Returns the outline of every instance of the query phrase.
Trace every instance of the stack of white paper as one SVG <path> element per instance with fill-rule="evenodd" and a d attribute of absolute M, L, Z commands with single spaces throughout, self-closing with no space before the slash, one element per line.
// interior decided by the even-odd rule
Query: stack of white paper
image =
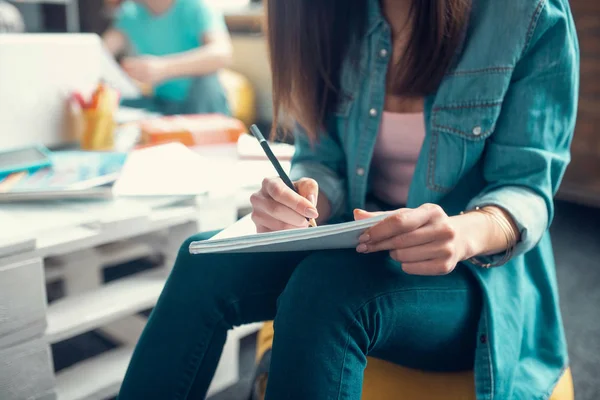
<path fill-rule="evenodd" d="M 259 142 L 252 136 L 248 134 L 240 136 L 237 143 L 237 152 L 239 157 L 243 159 L 251 159 L 268 160 L 266 155 Z M 282 143 L 270 143 L 270 148 L 279 161 L 286 160 L 288 161 L 292 159 L 295 149 L 293 145 Z"/>
<path fill-rule="evenodd" d="M 129 155 L 118 179 L 113 187 L 113 194 L 118 197 L 134 197 L 195 196 L 206 194 L 219 185 L 222 178 L 219 169 L 212 163 L 180 143 L 170 143 L 134 151 Z"/>
<path fill-rule="evenodd" d="M 363 232 L 385 218 L 384 215 L 364 220 L 324 226 L 258 234 L 252 234 L 240 236 L 234 234 L 230 235 L 226 233 L 212 240 L 191 243 L 189 249 L 191 254 L 216 253 L 276 252 L 339 249 L 355 248 L 358 244 L 358 239 Z M 248 225 L 248 220 L 241 220 L 238 224 Z M 234 232 L 240 232 L 236 225 L 230 228 Z"/>

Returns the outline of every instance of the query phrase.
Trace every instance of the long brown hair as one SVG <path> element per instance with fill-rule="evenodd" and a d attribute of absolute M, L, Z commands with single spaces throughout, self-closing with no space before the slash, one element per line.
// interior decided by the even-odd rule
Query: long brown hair
<path fill-rule="evenodd" d="M 274 128 L 279 124 L 281 113 L 291 117 L 305 129 L 311 139 L 316 139 L 324 126 L 326 118 L 335 110 L 343 95 L 340 85 L 340 74 L 343 63 L 358 60 L 360 41 L 367 29 L 368 0 L 267 0 L 267 31 L 273 81 L 273 92 Z M 468 21 L 471 0 L 414 0 L 410 12 L 412 29 L 401 64 L 392 67 L 395 85 L 390 90 L 395 94 L 409 97 L 426 96 L 436 90 L 453 60 L 459 46 L 462 34 Z"/>

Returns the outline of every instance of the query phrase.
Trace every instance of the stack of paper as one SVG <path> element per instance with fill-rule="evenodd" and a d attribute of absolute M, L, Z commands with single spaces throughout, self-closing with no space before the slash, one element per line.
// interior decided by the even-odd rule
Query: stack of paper
<path fill-rule="evenodd" d="M 245 228 L 248 224 L 248 220 L 242 220 L 229 229 L 236 233 L 230 235 L 226 233 L 209 241 L 192 242 L 189 248 L 191 254 L 216 253 L 278 252 L 301 251 L 355 248 L 358 244 L 358 239 L 363 232 L 385 218 L 385 215 L 363 220 L 331 225 L 259 234 L 237 235 L 239 231 L 237 224 L 244 224 Z"/>
<path fill-rule="evenodd" d="M 200 156 L 180 143 L 169 143 L 134 151 L 129 156 L 116 183 L 113 188 L 113 195 L 123 197 L 133 197 L 194 196 L 206 194 L 222 182 L 222 177 L 219 170 L 208 160 Z"/>
<path fill-rule="evenodd" d="M 239 136 L 237 147 L 238 156 L 243 159 L 252 159 L 267 160 L 266 154 L 257 140 L 253 136 L 246 134 Z M 279 161 L 286 160 L 291 160 L 294 154 L 295 149 L 293 145 L 282 143 L 270 143 L 270 148 Z"/>

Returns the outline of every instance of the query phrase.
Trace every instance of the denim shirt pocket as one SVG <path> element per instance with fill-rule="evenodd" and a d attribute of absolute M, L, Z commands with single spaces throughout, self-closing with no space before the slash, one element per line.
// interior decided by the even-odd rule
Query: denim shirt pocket
<path fill-rule="evenodd" d="M 444 193 L 449 192 L 456 186 L 464 174 L 473 168 L 482 156 L 486 141 L 493 133 L 502 108 L 502 102 L 510 80 L 510 76 L 506 74 L 502 76 L 480 73 L 466 78 L 462 76 L 448 76 L 440 88 L 440 95 L 436 96 L 431 112 L 431 117 L 427 183 L 430 190 Z M 439 97 L 447 99 L 439 101 Z"/>

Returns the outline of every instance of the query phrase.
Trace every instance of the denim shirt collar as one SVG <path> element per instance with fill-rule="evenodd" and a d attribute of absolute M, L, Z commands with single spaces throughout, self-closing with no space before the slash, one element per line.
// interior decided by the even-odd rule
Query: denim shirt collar
<path fill-rule="evenodd" d="M 368 7 L 367 11 L 368 15 L 367 20 L 367 29 L 366 33 L 368 37 L 380 24 L 385 23 L 387 26 L 387 23 L 382 15 L 380 1 L 378 0 L 368 0 Z"/>

